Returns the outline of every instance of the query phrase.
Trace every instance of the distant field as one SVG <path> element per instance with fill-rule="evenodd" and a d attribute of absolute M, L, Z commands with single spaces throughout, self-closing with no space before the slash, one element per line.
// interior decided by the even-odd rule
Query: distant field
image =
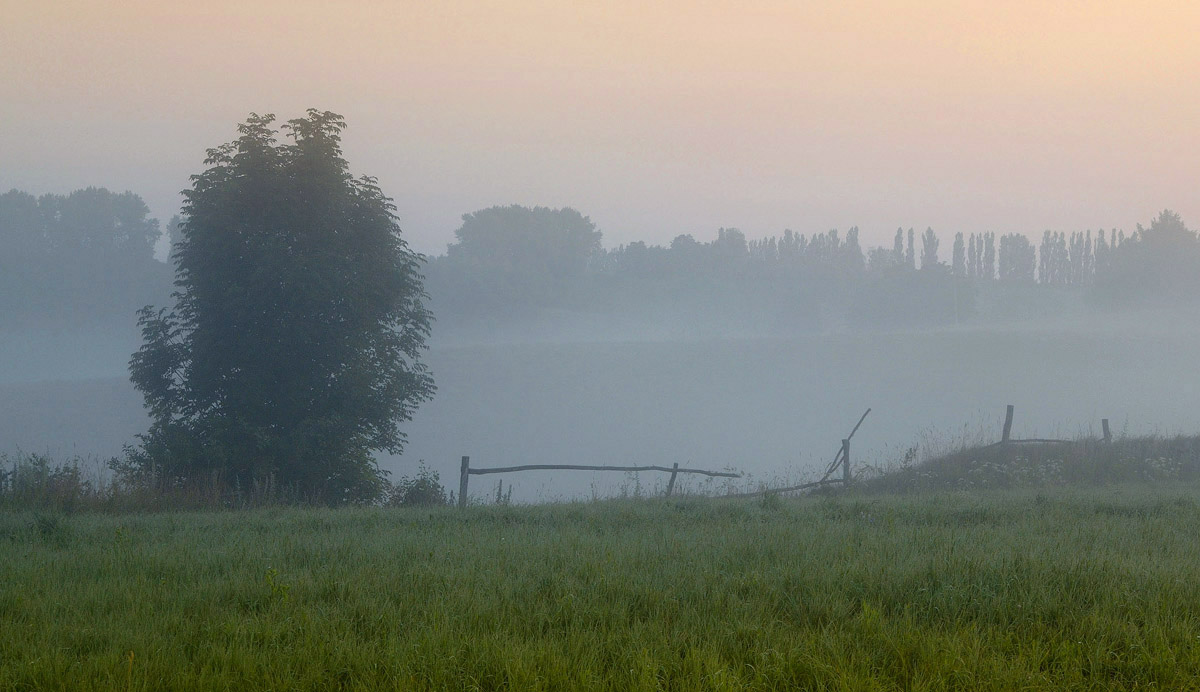
<path fill-rule="evenodd" d="M 778 338 L 436 346 L 427 354 L 439 391 L 404 428 L 410 437 L 406 455 L 381 460 L 395 474 L 411 474 L 422 459 L 454 485 L 462 454 L 478 467 L 531 463 L 660 464 L 716 469 L 731 467 L 754 475 L 749 482 L 806 479 L 829 463 L 843 436 L 868 406 L 874 410 L 853 441 L 855 458 L 864 463 L 895 463 L 912 444 L 922 452 L 963 438 L 998 437 L 1006 403 L 1016 405 L 1016 437 L 1072 437 L 1099 433 L 1099 419 L 1110 418 L 1116 434 L 1200 432 L 1200 404 L 1194 372 L 1200 332 L 1164 333 L 1143 328 L 1090 331 L 967 328 L 926 333 L 846 333 Z M 47 451 L 59 458 L 76 453 L 116 454 L 148 426 L 140 398 L 125 376 L 127 356 L 123 352 L 104 370 L 87 371 L 92 380 L 72 379 L 70 369 L 22 367 L 20 352 L 0 366 L 11 370 L 8 384 L 0 377 L 0 451 Z M 504 485 L 525 502 L 613 495 L 631 482 L 617 474 L 542 472 L 503 476 Z M 472 492 L 492 495 L 498 477 L 473 478 Z M 48 341 L 40 351 L 48 361 L 76 362 L 55 354 Z M 666 480 L 660 475 L 642 474 L 642 487 Z"/>
<path fill-rule="evenodd" d="M 145 515 L 0 515 L 0 689 L 483 689 L 539 690 L 846 689 L 1197 689 L 1200 673 L 1200 485 L 1141 484 L 1098 489 L 821 497 L 735 501 L 684 499 L 434 510 L 309 509 Z"/>
<path fill-rule="evenodd" d="M 422 406 L 412 421 L 406 457 L 386 459 L 384 465 L 403 475 L 423 458 L 452 483 L 462 454 L 479 467 L 526 463 L 643 464 L 679 463 L 709 469 L 732 467 L 766 481 L 806 478 L 825 469 L 848 430 L 868 406 L 874 410 L 854 439 L 854 457 L 863 463 L 895 464 L 910 446 L 919 445 L 921 454 L 949 450 L 959 440 L 998 439 L 1006 403 L 1016 405 L 1015 437 L 1073 437 L 1099 434 L 1100 418 L 1110 418 L 1116 434 L 1200 433 L 1200 404 L 1194 362 L 1200 350 L 1200 332 L 1182 331 L 965 328 L 932 332 L 846 333 L 779 338 L 496 345 L 434 349 L 429 359 L 440 390 L 434 400 Z M 623 479 L 580 473 L 519 473 L 503 479 L 523 501 L 611 494 Z M 481 496 L 491 492 L 495 477 L 471 479 Z M 643 485 L 658 478 L 643 475 Z"/>

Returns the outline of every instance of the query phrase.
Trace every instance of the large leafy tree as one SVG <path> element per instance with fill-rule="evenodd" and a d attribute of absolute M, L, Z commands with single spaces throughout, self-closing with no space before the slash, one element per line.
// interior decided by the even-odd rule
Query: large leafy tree
<path fill-rule="evenodd" d="M 206 170 L 192 178 L 173 256 L 177 288 L 173 310 L 143 309 L 140 320 L 145 344 L 131 359 L 132 380 L 144 396 L 154 421 L 140 448 L 130 453 L 130 466 L 179 482 L 215 476 L 245 486 L 270 478 L 312 500 L 334 503 L 375 498 L 383 488 L 383 477 L 372 457 L 373 449 L 400 453 L 406 437 L 399 427 L 435 389 L 420 356 L 431 327 L 420 270 L 424 257 L 410 250 L 400 234 L 392 203 L 370 177 L 353 178 L 339 148 L 343 117 L 310 109 L 306 116 L 275 128 L 273 115 L 250 115 L 235 141 L 207 151 Z"/>

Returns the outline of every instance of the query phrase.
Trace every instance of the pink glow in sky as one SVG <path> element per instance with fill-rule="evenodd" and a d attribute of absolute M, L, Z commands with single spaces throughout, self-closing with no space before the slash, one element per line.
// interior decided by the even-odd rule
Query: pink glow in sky
<path fill-rule="evenodd" d="M 1200 227 L 1200 2 L 729 2 L 190 2 L 97 2 L 0 0 L 0 188 L 60 193 L 91 184 L 138 192 L 164 220 L 176 211 L 189 175 L 200 170 L 205 148 L 233 139 L 235 125 L 252 111 L 297 117 L 309 106 L 341 112 L 349 121 L 344 146 L 354 172 L 374 175 L 396 201 L 407 236 L 419 251 L 441 253 L 464 213 L 495 204 L 573 206 L 597 221 L 609 246 L 634 240 L 665 243 L 681 232 L 710 240 L 718 226 L 737 226 L 754 238 L 792 229 L 807 233 L 858 225 L 867 244 L 886 244 L 897 226 L 931 227 L 940 232 L 1130 229 L 1169 206 Z"/>

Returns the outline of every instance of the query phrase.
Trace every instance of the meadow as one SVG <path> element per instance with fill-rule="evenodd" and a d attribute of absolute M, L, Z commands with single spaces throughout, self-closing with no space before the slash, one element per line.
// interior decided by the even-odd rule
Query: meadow
<path fill-rule="evenodd" d="M 685 690 L 1200 689 L 1200 484 L 1157 481 L 1101 486 L 889 493 L 861 491 L 788 499 L 725 500 L 694 497 L 466 508 L 291 508 L 163 513 L 0 512 L 0 689 L 270 689 Z"/>

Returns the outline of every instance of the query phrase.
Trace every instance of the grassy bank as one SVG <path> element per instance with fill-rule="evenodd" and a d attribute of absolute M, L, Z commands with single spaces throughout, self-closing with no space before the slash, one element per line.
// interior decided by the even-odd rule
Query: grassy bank
<path fill-rule="evenodd" d="M 956 689 L 1192 687 L 1200 671 L 1200 486 L 1141 484 L 1090 490 L 1026 490 L 727 501 L 701 499 L 453 509 L 290 509 L 145 515 L 0 514 L 0 689 Z"/>
<path fill-rule="evenodd" d="M 1192 484 L 1200 482 L 1200 435 L 1170 437 L 1152 436 L 1121 438 L 1108 442 L 1096 439 L 1085 439 L 1067 442 L 996 444 L 963 447 L 920 463 L 914 463 L 911 456 L 880 471 L 868 468 L 859 485 L 859 490 L 888 493 L 1025 488 L 1094 487 L 1125 483 L 1144 483 L 1151 482 Z"/>

